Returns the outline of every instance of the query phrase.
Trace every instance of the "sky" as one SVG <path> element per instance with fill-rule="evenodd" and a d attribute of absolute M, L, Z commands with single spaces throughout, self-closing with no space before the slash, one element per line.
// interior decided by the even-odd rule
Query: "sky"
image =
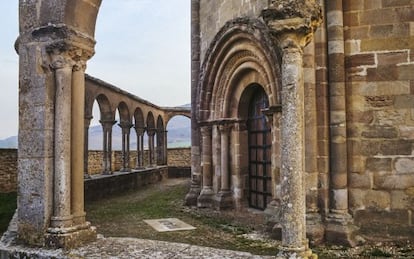
<path fill-rule="evenodd" d="M 112 84 L 140 97 L 160 106 L 177 106 L 190 103 L 190 1 L 176 0 L 103 0 L 98 16 L 95 34 L 95 38 L 97 42 L 95 49 L 96 53 L 88 63 L 86 73 Z M 18 35 L 18 1 L 0 1 L 0 9 L 2 13 L 0 20 L 3 28 L 7 28 L 0 36 L 0 80 L 1 84 L 0 105 L 0 140 L 17 134 L 18 124 L 18 56 L 14 49 L 14 43 Z"/>

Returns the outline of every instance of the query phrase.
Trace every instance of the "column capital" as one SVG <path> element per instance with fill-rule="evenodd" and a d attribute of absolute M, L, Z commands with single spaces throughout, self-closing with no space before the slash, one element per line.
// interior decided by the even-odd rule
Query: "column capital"
<path fill-rule="evenodd" d="M 142 127 L 135 125 L 134 128 L 136 132 L 136 133 L 138 136 L 142 136 L 144 133 L 145 132 L 145 128 L 143 127 Z"/>
<path fill-rule="evenodd" d="M 211 136 L 212 134 L 212 126 L 210 125 L 205 125 L 207 126 L 202 126 L 200 127 L 201 133 L 202 135 L 207 136 Z"/>
<path fill-rule="evenodd" d="M 112 120 L 101 120 L 99 121 L 104 128 L 112 128 L 112 126 L 118 121 Z"/>
<path fill-rule="evenodd" d="M 218 128 L 221 134 L 228 134 L 231 129 L 234 126 L 231 124 L 222 124 L 218 126 Z"/>
<path fill-rule="evenodd" d="M 283 50 L 286 49 L 296 48 L 301 50 L 312 40 L 313 34 L 322 22 L 322 13 L 321 6 L 314 0 L 300 0 L 296 1 L 286 0 L 272 0 L 268 8 L 262 10 L 261 16 L 270 29 L 275 41 L 276 45 Z"/>
<path fill-rule="evenodd" d="M 147 132 L 148 136 L 152 137 L 153 136 L 156 134 L 156 129 L 154 128 L 147 128 Z"/>
<path fill-rule="evenodd" d="M 128 129 L 132 128 L 133 124 L 127 121 L 122 121 L 117 125 L 123 129 Z"/>

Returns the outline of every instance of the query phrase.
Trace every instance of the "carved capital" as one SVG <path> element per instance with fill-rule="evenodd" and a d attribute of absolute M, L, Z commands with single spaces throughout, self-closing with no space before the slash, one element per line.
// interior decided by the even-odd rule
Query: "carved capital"
<path fill-rule="evenodd" d="M 201 128 L 201 132 L 202 136 L 211 136 L 212 134 L 212 126 L 202 126 Z"/>
<path fill-rule="evenodd" d="M 64 53 L 55 52 L 51 54 L 51 60 L 50 67 L 54 70 L 62 69 L 67 68 L 72 68 L 74 65 L 74 61 Z"/>
<path fill-rule="evenodd" d="M 322 22 L 322 13 L 320 5 L 314 0 L 300 0 L 296 1 L 286 0 L 272 0 L 271 3 L 267 9 L 262 10 L 261 16 L 267 25 L 269 27 L 277 45 L 282 49 L 291 48 L 295 48 L 302 49 L 312 40 L 313 34 Z"/>

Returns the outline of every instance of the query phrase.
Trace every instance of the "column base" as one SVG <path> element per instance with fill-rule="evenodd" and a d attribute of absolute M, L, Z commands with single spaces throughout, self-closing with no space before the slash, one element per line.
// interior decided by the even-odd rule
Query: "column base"
<path fill-rule="evenodd" d="M 346 213 L 330 213 L 326 218 L 326 228 L 325 232 L 326 242 L 330 244 L 337 244 L 341 245 L 354 247 L 359 244 L 363 242 L 362 238 L 355 236 L 358 229 L 354 224 L 353 219 L 350 214 Z"/>
<path fill-rule="evenodd" d="M 45 245 L 50 248 L 57 249 L 61 248 L 66 249 L 70 249 L 78 247 L 86 243 L 95 241 L 97 237 L 96 227 L 91 226 L 89 222 L 86 222 L 82 225 L 66 228 L 49 228 L 45 236 Z"/>
<path fill-rule="evenodd" d="M 188 206 L 197 206 L 197 201 L 201 190 L 202 189 L 196 186 L 191 186 L 190 190 L 185 197 L 185 205 Z"/>
<path fill-rule="evenodd" d="M 211 187 L 207 188 L 203 188 L 198 198 L 197 199 L 197 207 L 202 208 L 212 208 L 214 204 L 214 193 Z"/>
<path fill-rule="evenodd" d="M 322 244 L 324 240 L 325 231 L 325 227 L 322 223 L 322 218 L 320 214 L 316 212 L 306 213 L 306 231 L 307 237 L 310 241 L 310 244 L 313 246 Z"/>
<path fill-rule="evenodd" d="M 231 191 L 221 191 L 216 195 L 215 200 L 215 208 L 219 210 L 225 209 L 229 209 L 234 207 L 234 204 L 232 195 Z"/>
<path fill-rule="evenodd" d="M 131 172 L 131 169 L 129 168 L 122 168 L 121 167 L 120 172 Z"/>
<path fill-rule="evenodd" d="M 306 244 L 300 247 L 285 247 L 283 246 L 279 248 L 279 251 L 277 255 L 277 258 L 294 258 L 313 259 L 317 259 L 318 257 L 317 255 L 312 253 L 312 249 L 311 251 L 306 241 Z"/>
<path fill-rule="evenodd" d="M 101 175 L 111 175 L 114 173 L 110 171 L 105 171 L 101 173 L 103 174 Z"/>
<path fill-rule="evenodd" d="M 84 173 L 84 179 L 91 179 L 91 175 L 88 173 Z"/>

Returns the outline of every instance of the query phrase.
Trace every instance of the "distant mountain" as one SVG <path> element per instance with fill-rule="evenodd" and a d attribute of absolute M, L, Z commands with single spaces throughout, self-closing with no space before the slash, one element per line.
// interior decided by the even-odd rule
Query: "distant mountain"
<path fill-rule="evenodd" d="M 183 116 L 177 116 L 172 118 L 169 122 L 167 126 L 167 145 L 169 148 L 182 147 L 189 147 L 191 144 L 191 124 L 190 119 Z M 102 150 L 103 137 L 102 128 L 100 125 L 96 125 L 89 128 L 89 150 Z M 121 150 L 122 148 L 121 128 L 116 124 L 113 126 L 112 141 L 112 150 Z M 18 141 L 17 136 L 14 136 L 1 140 L 0 141 L 0 148 L 17 148 Z M 130 146 L 131 150 L 136 150 L 136 134 L 134 128 L 131 128 L 130 141 Z M 145 148 L 148 144 L 148 141 L 146 135 L 144 137 L 144 144 Z M 179 107 L 190 107 L 190 104 L 187 104 Z"/>
<path fill-rule="evenodd" d="M 167 126 L 167 145 L 169 148 L 182 147 L 189 147 L 191 144 L 191 124 L 190 119 L 183 116 L 177 116 L 170 120 Z M 96 125 L 89 128 L 89 150 L 101 150 L 102 148 L 103 137 L 102 128 L 100 125 Z M 116 123 L 112 129 L 112 150 L 122 150 L 122 132 L 120 127 Z M 130 149 L 135 151 L 137 142 L 136 139 L 136 134 L 134 128 L 131 128 L 130 137 Z M 144 137 L 144 146 L 147 147 L 148 145 L 148 140 L 146 134 Z"/>
<path fill-rule="evenodd" d="M 9 148 L 13 149 L 17 148 L 18 144 L 18 140 L 17 136 L 13 136 L 2 140 L 0 140 L 0 148 Z"/>

